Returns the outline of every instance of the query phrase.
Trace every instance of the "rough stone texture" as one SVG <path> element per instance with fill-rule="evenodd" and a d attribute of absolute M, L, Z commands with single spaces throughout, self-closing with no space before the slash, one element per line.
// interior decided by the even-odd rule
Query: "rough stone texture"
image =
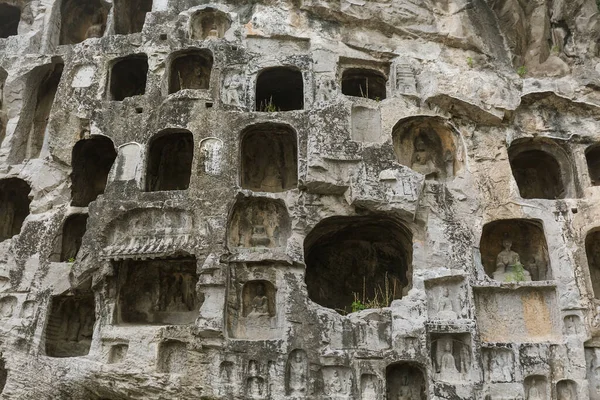
<path fill-rule="evenodd" d="M 280 0 L 195 2 L 186 0 L 51 1 L 13 0 L 0 2 L 0 388 L 5 399 L 362 399 L 600 400 L 600 47 L 600 16 L 594 0 Z"/>

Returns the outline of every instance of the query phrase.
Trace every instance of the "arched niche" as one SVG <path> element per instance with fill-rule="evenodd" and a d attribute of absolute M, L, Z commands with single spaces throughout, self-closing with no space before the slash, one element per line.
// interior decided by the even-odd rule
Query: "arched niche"
<path fill-rule="evenodd" d="M 20 233 L 23 222 L 29 214 L 29 205 L 31 201 L 28 196 L 31 190 L 30 186 L 24 180 L 17 178 L 0 179 L 0 242 Z"/>
<path fill-rule="evenodd" d="M 273 317 L 276 313 L 276 291 L 275 287 L 271 282 L 264 280 L 254 280 L 245 283 L 242 292 L 242 306 L 243 304 L 242 316 L 246 318 L 259 317 Z"/>
<path fill-rule="evenodd" d="M 386 389 L 387 399 L 398 399 L 427 400 L 427 395 L 426 380 L 424 371 L 420 366 L 414 363 L 406 362 L 402 362 L 389 365 L 386 369 Z"/>
<path fill-rule="evenodd" d="M 17 306 L 18 301 L 16 297 L 12 296 L 6 296 L 1 298 L 0 299 L 0 318 L 8 318 L 12 317 Z"/>
<path fill-rule="evenodd" d="M 141 32 L 145 21 L 146 14 L 152 10 L 152 0 L 115 0 L 114 5 L 114 14 L 115 34 L 131 34 Z"/>
<path fill-rule="evenodd" d="M 595 298 L 600 300 L 600 228 L 595 228 L 586 235 L 585 242 L 585 248 L 590 278 Z"/>
<path fill-rule="evenodd" d="M 459 155 L 457 142 L 458 138 L 457 132 L 448 121 L 440 117 L 424 116 L 417 116 L 400 120 L 394 127 L 392 132 L 394 149 L 398 162 L 426 176 L 426 178 L 441 181 L 452 179 L 462 167 L 462 159 Z"/>
<path fill-rule="evenodd" d="M 212 51 L 205 49 L 194 49 L 192 50 L 186 50 L 176 53 L 173 57 L 170 64 L 169 91 L 170 94 L 185 89 L 208 89 L 209 87 L 211 74 L 213 63 Z"/>
<path fill-rule="evenodd" d="M 82 243 L 82 239 L 85 233 L 88 216 L 87 214 L 73 214 L 68 217 L 63 224 L 61 242 L 60 262 L 73 262 L 76 258 Z"/>
<path fill-rule="evenodd" d="M 556 390 L 557 400 L 576 400 L 578 397 L 578 390 L 576 382 L 572 380 L 567 379 L 563 379 L 556 383 Z"/>
<path fill-rule="evenodd" d="M 170 129 L 160 132 L 150 140 L 147 156 L 146 181 L 146 191 L 186 190 L 189 186 L 191 174 L 191 170 L 193 155 L 193 136 L 191 132 L 183 129 Z"/>
<path fill-rule="evenodd" d="M 227 14 L 214 8 L 205 8 L 193 14 L 190 21 L 190 35 L 192 39 L 201 40 L 209 38 L 223 38 L 225 34 L 229 29 L 231 25 L 231 20 Z"/>
<path fill-rule="evenodd" d="M 257 247 L 285 247 L 291 234 L 291 222 L 285 204 L 280 200 L 276 200 L 265 198 L 256 198 L 253 197 L 240 199 L 236 202 L 230 219 L 228 231 L 229 248 L 242 247 L 248 248 Z"/>
<path fill-rule="evenodd" d="M 119 146 L 116 159 L 109 174 L 109 181 L 122 181 L 141 180 L 141 168 L 143 153 L 143 146 L 135 142 L 132 142 Z"/>
<path fill-rule="evenodd" d="M 304 106 L 304 88 L 302 72 L 295 67 L 273 67 L 261 71 L 258 75 L 256 85 L 256 98 L 255 96 L 256 111 L 270 112 L 279 111 L 302 110 Z"/>
<path fill-rule="evenodd" d="M 588 170 L 592 186 L 600 186 L 600 144 L 597 144 L 590 146 L 586 149 L 585 153 Z"/>
<path fill-rule="evenodd" d="M 146 83 L 148 70 L 148 58 L 146 54 L 139 54 L 129 56 L 113 61 L 109 78 L 109 90 L 111 99 L 117 101 L 121 101 L 128 97 L 136 96 L 145 94 Z"/>
<path fill-rule="evenodd" d="M 576 197 L 576 192 L 573 177 L 572 163 L 566 152 L 553 140 L 544 138 L 528 138 L 513 141 L 508 149 L 508 153 L 512 172 L 518 186 L 521 197 L 527 199 L 539 198 L 544 199 L 559 199 Z"/>
<path fill-rule="evenodd" d="M 286 364 L 285 379 L 285 388 L 287 396 L 301 396 L 308 392 L 309 362 L 308 357 L 305 351 L 301 349 L 295 349 L 290 353 Z"/>
<path fill-rule="evenodd" d="M 90 349 L 93 333 L 93 328 L 96 320 L 95 311 L 94 298 L 92 294 L 86 294 L 73 296 L 63 295 L 52 297 L 49 307 L 50 311 L 45 329 L 45 345 L 46 355 L 52 357 L 71 357 L 84 356 L 88 354 Z"/>
<path fill-rule="evenodd" d="M 241 186 L 246 189 L 265 192 L 279 192 L 295 188 L 297 184 L 297 141 L 295 131 L 287 125 L 271 123 L 261 123 L 245 128 L 241 135 Z"/>
<path fill-rule="evenodd" d="M 71 205 L 79 207 L 86 207 L 100 195 L 104 193 L 109 172 L 117 155 L 112 140 L 103 136 L 94 136 L 91 138 L 78 141 L 75 145 L 72 152 L 72 171 L 71 176 L 72 186 L 71 190 L 72 196 L 72 200 Z"/>
<path fill-rule="evenodd" d="M 306 268 L 306 282 L 309 298 L 322 306 L 342 312 L 350 312 L 353 301 L 358 300 L 368 307 L 387 307 L 392 300 L 401 298 L 412 285 L 412 233 L 401 222 L 382 216 L 353 216 L 351 217 L 330 217 L 318 223 L 304 240 L 304 249 Z"/>
<path fill-rule="evenodd" d="M 375 70 L 358 68 L 345 69 L 342 75 L 342 92 L 344 95 L 358 97 L 367 98 L 375 100 L 382 100 L 386 98 L 386 86 L 387 78 L 380 72 Z"/>
<path fill-rule="evenodd" d="M 61 18 L 60 27 L 60 35 L 59 44 L 64 45 L 68 45 L 80 43 L 89 38 L 99 38 L 103 36 L 106 26 L 106 21 L 110 6 L 101 0 L 62 0 L 60 11 Z"/>
<path fill-rule="evenodd" d="M 18 27 L 20 20 L 21 14 L 21 10 L 18 6 L 5 3 L 0 3 L 0 38 L 7 38 L 18 34 Z"/>
<path fill-rule="evenodd" d="M 489 222 L 484 226 L 480 242 L 480 248 L 483 265 L 486 273 L 494 279 L 502 281 L 539 280 L 547 280 L 552 279 L 548 249 L 543 227 L 540 221 L 525 219 L 505 219 Z M 523 277 L 519 271 L 519 267 L 515 267 L 516 260 L 523 266 Z"/>
<path fill-rule="evenodd" d="M 523 386 L 526 399 L 550 399 L 550 391 L 548 387 L 548 381 L 546 377 L 542 375 L 530 375 L 525 378 Z"/>
<path fill-rule="evenodd" d="M 200 152 L 200 163 L 201 167 L 200 170 L 209 175 L 217 176 L 221 174 L 223 159 L 223 140 L 216 138 L 206 138 L 201 141 L 199 146 Z"/>

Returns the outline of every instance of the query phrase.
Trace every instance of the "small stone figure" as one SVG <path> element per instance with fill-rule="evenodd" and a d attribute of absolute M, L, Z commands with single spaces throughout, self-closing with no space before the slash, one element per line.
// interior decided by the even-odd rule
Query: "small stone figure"
<path fill-rule="evenodd" d="M 428 148 L 426 143 L 421 135 L 415 139 L 414 146 L 414 150 L 411 169 L 424 175 L 429 179 L 433 179 L 437 178 L 438 172 Z"/>
<path fill-rule="evenodd" d="M 558 386 L 558 400 L 575 400 L 572 389 L 569 385 L 562 385 Z"/>
<path fill-rule="evenodd" d="M 503 281 L 507 277 L 507 273 L 511 273 L 517 266 L 521 266 L 519 254 L 512 250 L 512 240 L 506 237 L 502 242 L 502 244 L 504 249 L 498 254 L 496 262 L 496 266 L 497 268 L 492 277 L 496 280 Z M 523 269 L 524 281 L 530 281 L 531 279 L 529 272 Z"/>
<path fill-rule="evenodd" d="M 224 104 L 236 106 L 241 106 L 241 103 L 239 95 L 239 90 L 241 89 L 242 83 L 241 78 L 236 74 L 231 74 L 225 78 L 223 85 L 223 97 L 222 99 Z"/>
<path fill-rule="evenodd" d="M 213 23 L 206 37 L 208 38 L 206 39 L 214 39 L 219 38 L 218 28 L 217 27 L 216 23 Z"/>
<path fill-rule="evenodd" d="M 448 288 L 444 287 L 442 291 L 442 295 L 439 300 L 438 307 L 438 318 L 448 320 L 453 320 L 457 318 L 456 312 L 454 312 L 454 308 L 452 302 L 450 298 L 450 293 Z"/>
<path fill-rule="evenodd" d="M 306 370 L 306 366 L 303 355 L 301 351 L 296 351 L 289 365 L 289 387 L 292 394 L 301 394 L 306 392 L 306 385 L 307 381 Z"/>
<path fill-rule="evenodd" d="M 453 357 L 452 353 L 452 346 L 451 342 L 446 342 L 444 346 L 444 350 L 443 354 L 441 358 L 440 367 L 440 379 L 452 381 L 458 379 L 459 375 L 459 372 L 456 367 L 454 355 Z"/>
<path fill-rule="evenodd" d="M 369 378 L 365 380 L 365 382 L 364 387 L 362 393 L 362 399 L 365 400 L 374 400 L 378 398 L 377 393 L 377 391 L 375 381 L 373 378 Z"/>
<path fill-rule="evenodd" d="M 330 386 L 333 393 L 341 393 L 343 392 L 343 388 L 342 383 L 337 370 L 334 370 L 333 375 Z"/>
<path fill-rule="evenodd" d="M 104 25 L 103 18 L 104 20 L 102 13 L 96 13 L 93 18 L 93 22 L 91 26 L 87 29 L 85 36 L 86 40 L 88 38 L 98 38 L 102 37 L 104 29 L 103 25 Z"/>
<path fill-rule="evenodd" d="M 532 379 L 531 385 L 528 392 L 527 396 L 527 400 L 544 400 L 540 391 L 538 387 L 537 388 L 536 380 Z"/>
<path fill-rule="evenodd" d="M 272 241 L 267 234 L 266 230 L 264 225 L 254 225 L 252 228 L 252 234 L 250 239 L 250 243 L 252 247 L 268 247 Z"/>
<path fill-rule="evenodd" d="M 511 364 L 512 364 L 511 360 L 510 355 L 506 354 L 506 355 L 500 357 L 501 363 L 501 368 L 503 380 L 506 382 L 511 382 L 513 378 L 512 377 L 512 369 Z"/>
<path fill-rule="evenodd" d="M 258 284 L 256 290 L 256 294 L 252 300 L 251 305 L 251 311 L 248 316 L 251 317 L 269 316 L 268 298 L 265 294 L 265 289 L 263 284 Z"/>

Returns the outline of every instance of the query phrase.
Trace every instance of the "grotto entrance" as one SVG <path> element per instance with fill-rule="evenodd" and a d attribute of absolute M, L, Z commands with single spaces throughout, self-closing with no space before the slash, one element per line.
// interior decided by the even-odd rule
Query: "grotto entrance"
<path fill-rule="evenodd" d="M 213 62 L 212 54 L 207 50 L 197 50 L 193 51 L 186 51 L 176 56 L 171 63 L 170 71 L 169 92 L 171 94 L 183 89 L 208 89 L 209 87 L 211 73 Z"/>
<path fill-rule="evenodd" d="M 192 133 L 186 130 L 166 130 L 155 135 L 151 141 L 149 146 L 146 177 L 146 191 L 186 190 L 189 186 L 191 174 L 191 170 L 193 155 L 193 137 Z"/>
<path fill-rule="evenodd" d="M 142 31 L 145 20 L 146 13 L 152 11 L 152 0 L 115 0 L 114 6 L 115 30 L 115 34 L 130 34 L 137 33 Z"/>
<path fill-rule="evenodd" d="M 31 201 L 28 196 L 31 190 L 29 186 L 24 180 L 16 178 L 0 179 L 0 242 L 20 233 L 22 225 L 29 213 L 29 205 Z"/>
<path fill-rule="evenodd" d="M 64 223 L 62 233 L 60 261 L 65 262 L 75 260 L 82 243 L 82 238 L 85 233 L 88 216 L 87 214 L 75 214 L 68 217 Z"/>
<path fill-rule="evenodd" d="M 20 20 L 21 12 L 20 8 L 15 6 L 4 3 L 0 3 L 0 38 L 7 38 L 18 34 L 18 27 Z"/>
<path fill-rule="evenodd" d="M 112 66 L 110 77 L 110 91 L 111 99 L 117 101 L 121 101 L 128 97 L 145 94 L 148 66 L 148 57 L 144 54 L 127 57 L 119 60 Z"/>
<path fill-rule="evenodd" d="M 258 76 L 256 86 L 256 111 L 279 111 L 302 110 L 304 106 L 303 77 L 301 71 L 295 68 L 287 67 L 276 67 L 263 70 Z"/>
<path fill-rule="evenodd" d="M 342 93 L 348 96 L 361 97 L 376 100 L 382 100 L 386 98 L 386 79 L 380 72 L 367 69 L 348 69 L 343 72 L 342 81 Z"/>
<path fill-rule="evenodd" d="M 56 296 L 51 299 L 50 312 L 45 333 L 45 343 L 46 355 L 52 357 L 74 357 L 87 355 L 90 349 L 95 321 L 95 313 L 94 298 L 92 294 L 87 295 L 70 296 L 66 295 Z"/>
<path fill-rule="evenodd" d="M 109 172 L 117 155 L 111 140 L 105 137 L 100 136 L 96 136 L 89 139 L 79 140 L 75 145 L 72 152 L 72 165 L 73 171 L 71 175 L 72 185 L 72 205 L 78 207 L 86 207 L 101 194 L 104 193 Z"/>

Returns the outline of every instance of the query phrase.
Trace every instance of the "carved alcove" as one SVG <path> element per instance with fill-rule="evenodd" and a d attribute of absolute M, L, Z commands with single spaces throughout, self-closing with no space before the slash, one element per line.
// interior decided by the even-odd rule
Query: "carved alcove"
<path fill-rule="evenodd" d="M 137 183 L 141 181 L 142 177 L 143 147 L 141 144 L 135 142 L 131 142 L 119 146 L 116 159 L 109 173 L 108 181 L 120 181 L 122 182 L 133 181 Z"/>
<path fill-rule="evenodd" d="M 87 355 L 90 349 L 95 321 L 96 320 L 95 313 L 94 298 L 92 294 L 87 295 L 67 296 L 68 295 L 55 296 L 51 299 L 50 310 L 45 331 L 45 343 L 46 355 L 53 357 L 74 357 Z"/>
<path fill-rule="evenodd" d="M 303 349 L 295 349 L 289 354 L 286 366 L 285 385 L 286 395 L 294 397 L 297 396 L 306 396 L 309 392 L 309 366 L 307 354 Z"/>
<path fill-rule="evenodd" d="M 437 320 L 454 321 L 464 317 L 462 304 L 467 300 L 464 297 L 468 292 L 464 284 L 464 276 L 448 276 L 431 279 L 425 281 L 425 287 L 427 295 L 428 305 L 428 317 L 432 320 Z"/>
<path fill-rule="evenodd" d="M 71 192 L 72 198 L 71 205 L 78 207 L 84 207 L 88 206 L 90 202 L 96 200 L 97 196 L 104 193 L 109 172 L 117 155 L 112 140 L 103 136 L 94 136 L 91 138 L 78 141 L 75 145 L 72 152 L 72 168 L 71 179 L 72 185 Z"/>
<path fill-rule="evenodd" d="M 110 5 L 100 0 L 62 0 L 60 10 L 61 19 L 59 44 L 64 45 L 69 45 L 79 43 L 89 38 L 99 38 L 103 36 L 106 27 L 106 23 Z"/>
<path fill-rule="evenodd" d="M 179 374 L 186 373 L 188 356 L 187 344 L 184 342 L 176 340 L 167 340 L 159 344 L 157 361 L 156 366 L 157 372 L 162 373 Z"/>
<path fill-rule="evenodd" d="M 287 240 L 291 234 L 291 222 L 284 201 L 265 198 L 258 198 L 250 197 L 248 198 L 240 198 L 234 206 L 229 225 L 228 244 L 230 248 L 241 247 L 249 248 L 260 247 L 274 248 L 286 246 Z"/>
<path fill-rule="evenodd" d="M 381 72 L 369 69 L 351 68 L 343 71 L 342 78 L 342 92 L 344 95 L 357 97 L 368 98 L 374 100 L 382 100 L 386 98 L 386 87 L 387 79 Z"/>
<path fill-rule="evenodd" d="M 219 10 L 212 8 L 205 8 L 193 14 L 190 20 L 190 35 L 192 39 L 201 40 L 209 38 L 223 38 L 225 34 L 229 29 L 231 25 L 231 20 L 227 14 Z"/>
<path fill-rule="evenodd" d="M 552 279 L 548 248 L 542 224 L 539 220 L 517 219 L 506 219 L 489 222 L 484 226 L 480 242 L 480 247 L 482 262 L 486 273 L 492 278 L 503 282 L 516 281 L 535 281 Z M 522 265 L 523 272 L 519 271 L 518 262 Z"/>
<path fill-rule="evenodd" d="M 412 233 L 401 222 L 382 216 L 355 216 L 351 217 L 330 217 L 320 222 L 307 236 L 304 243 L 304 249 L 306 264 L 306 282 L 309 298 L 320 305 L 336 310 L 349 311 L 357 293 L 361 301 L 366 304 L 376 298 L 387 303 L 378 306 L 388 306 L 391 300 L 398 299 L 412 286 Z M 387 286 L 390 298 L 382 299 L 382 294 Z"/>
<path fill-rule="evenodd" d="M 54 100 L 61 78 L 64 66 L 63 61 L 59 58 L 55 58 L 51 64 L 47 64 L 36 68 L 31 72 L 27 80 L 27 85 L 28 89 L 24 97 L 24 106 L 15 133 L 15 138 L 11 147 L 10 162 L 15 164 L 21 162 L 25 159 L 31 159 L 39 157 L 44 141 L 46 130 Z"/>
<path fill-rule="evenodd" d="M 440 117 L 424 116 L 416 116 L 400 120 L 394 127 L 392 133 L 395 152 L 398 162 L 424 175 L 428 179 L 443 181 L 452 179 L 462 168 L 463 160 L 462 154 L 459 150 L 457 130 L 446 120 Z"/>
<path fill-rule="evenodd" d="M 498 347 L 482 348 L 482 357 L 484 377 L 487 382 L 497 383 L 500 382 L 513 382 L 515 375 L 515 357 L 513 352 L 510 348 Z"/>
<path fill-rule="evenodd" d="M 268 123 L 261 123 L 245 128 L 241 135 L 241 186 L 246 189 L 265 192 L 279 192 L 295 188 L 298 180 L 297 141 L 295 131 L 288 125 Z"/>
<path fill-rule="evenodd" d="M 229 335 L 234 338 L 247 338 L 261 340 L 270 339 L 274 337 L 278 334 L 277 301 L 277 290 L 274 284 L 268 279 L 256 279 L 252 273 L 244 276 L 239 276 L 234 283 L 234 289 L 230 295 L 230 305 L 227 316 L 229 331 Z"/>
<path fill-rule="evenodd" d="M 0 241 L 8 239 L 15 235 L 19 234 L 23 223 L 29 213 L 29 205 L 31 201 L 28 196 L 31 190 L 29 186 L 24 180 L 17 178 L 0 179 Z"/>
<path fill-rule="evenodd" d="M 258 362 L 255 360 L 249 360 L 245 382 L 245 398 L 250 399 L 264 399 L 268 394 L 268 389 L 265 380 L 262 376 L 259 366 Z"/>
<path fill-rule="evenodd" d="M 379 400 L 383 399 L 383 390 L 381 386 L 381 381 L 377 375 L 373 374 L 362 374 L 360 378 L 360 400 Z"/>
<path fill-rule="evenodd" d="M 18 34 L 18 26 L 20 21 L 21 15 L 21 10 L 18 6 L 4 3 L 0 3 L 0 38 L 7 38 Z"/>
<path fill-rule="evenodd" d="M 600 186 L 600 144 L 597 144 L 590 146 L 586 149 L 585 153 L 588 170 L 592 186 Z"/>
<path fill-rule="evenodd" d="M 121 324 L 172 325 L 185 325 L 193 323 L 198 316 L 200 304 L 196 291 L 196 284 L 198 280 L 196 272 L 196 260 L 192 257 L 173 258 L 146 260 L 128 260 L 117 263 L 117 309 L 116 321 Z"/>
<path fill-rule="evenodd" d="M 550 399 L 550 390 L 548 387 L 548 381 L 546 377 L 541 375 L 529 375 L 524 380 L 524 388 L 525 398 L 529 400 L 533 400 L 540 399 L 538 400 L 546 399 Z"/>
<path fill-rule="evenodd" d="M 326 398 L 337 399 L 350 399 L 352 394 L 354 391 L 354 382 L 352 370 L 350 368 L 340 365 L 334 365 L 330 366 L 324 366 L 321 371 L 323 379 L 324 389 L 324 395 L 330 396 Z"/>
<path fill-rule="evenodd" d="M 87 214 L 73 214 L 68 217 L 63 224 L 62 233 L 60 240 L 61 245 L 60 258 L 60 262 L 71 262 L 75 260 L 82 243 L 82 238 L 85 233 L 88 216 Z"/>
<path fill-rule="evenodd" d="M 209 89 L 211 73 L 213 65 L 213 59 L 212 52 L 207 49 L 192 49 L 176 53 L 173 57 L 170 63 L 169 84 L 169 94 L 185 89 Z"/>
<path fill-rule="evenodd" d="M 431 354 L 433 369 L 435 372 L 435 379 L 439 381 L 450 382 L 460 382 L 469 380 L 469 374 L 472 367 L 471 338 L 468 333 L 438 334 L 431 333 Z"/>
<path fill-rule="evenodd" d="M 576 382 L 572 380 L 565 379 L 557 382 L 556 385 L 556 392 L 557 400 L 575 400 L 579 398 L 578 388 Z"/>
<path fill-rule="evenodd" d="M 121 101 L 128 97 L 145 94 L 148 69 L 148 58 L 146 54 L 138 54 L 129 56 L 113 61 L 109 78 L 109 91 L 111 100 Z"/>
<path fill-rule="evenodd" d="M 570 314 L 563 317 L 564 336 L 576 336 L 582 333 L 584 333 L 584 329 L 581 323 L 581 319 L 578 315 L 574 314 Z"/>
<path fill-rule="evenodd" d="M 585 243 L 585 247 L 590 278 L 592 285 L 594 296 L 596 299 L 600 299 L 600 228 L 595 228 L 586 234 Z"/>
<path fill-rule="evenodd" d="M 108 358 L 108 363 L 113 364 L 120 363 L 124 361 L 128 353 L 129 345 L 125 343 L 117 343 L 119 344 L 114 344 L 110 346 Z"/>
<path fill-rule="evenodd" d="M 18 301 L 16 297 L 12 296 L 5 296 L 0 299 L 0 317 L 3 318 L 8 318 L 12 317 L 16 308 Z"/>
<path fill-rule="evenodd" d="M 256 83 L 255 110 L 264 112 L 281 111 L 302 110 L 304 107 L 304 86 L 302 72 L 295 67 L 273 67 L 261 71 L 258 75 Z"/>
<path fill-rule="evenodd" d="M 199 171 L 201 171 L 208 175 L 217 176 L 221 175 L 224 160 L 223 157 L 223 140 L 216 138 L 206 138 L 201 141 L 199 147 L 200 152 L 199 163 Z"/>
<path fill-rule="evenodd" d="M 190 180 L 194 146 L 192 133 L 186 130 L 178 129 L 169 129 L 156 134 L 150 141 L 147 155 L 146 178 L 146 191 L 186 190 L 189 186 Z"/>
<path fill-rule="evenodd" d="M 416 364 L 408 362 L 403 362 L 389 365 L 386 370 L 386 387 L 387 399 L 396 399 L 427 400 L 426 378 L 422 368 Z"/>
<path fill-rule="evenodd" d="M 36 301 L 32 300 L 25 300 L 22 305 L 21 310 L 20 317 L 26 319 L 30 319 L 34 317 L 36 309 Z"/>
<path fill-rule="evenodd" d="M 145 20 L 146 13 L 151 12 L 153 3 L 152 0 L 115 0 L 114 5 L 114 25 L 116 34 L 130 34 L 137 33 L 142 31 Z"/>
<path fill-rule="evenodd" d="M 545 138 L 527 138 L 513 141 L 508 149 L 508 153 L 512 172 L 519 189 L 520 197 L 527 199 L 539 198 L 544 199 L 559 199 L 576 197 L 576 190 L 573 175 L 572 163 L 568 154 L 553 140 Z"/>

